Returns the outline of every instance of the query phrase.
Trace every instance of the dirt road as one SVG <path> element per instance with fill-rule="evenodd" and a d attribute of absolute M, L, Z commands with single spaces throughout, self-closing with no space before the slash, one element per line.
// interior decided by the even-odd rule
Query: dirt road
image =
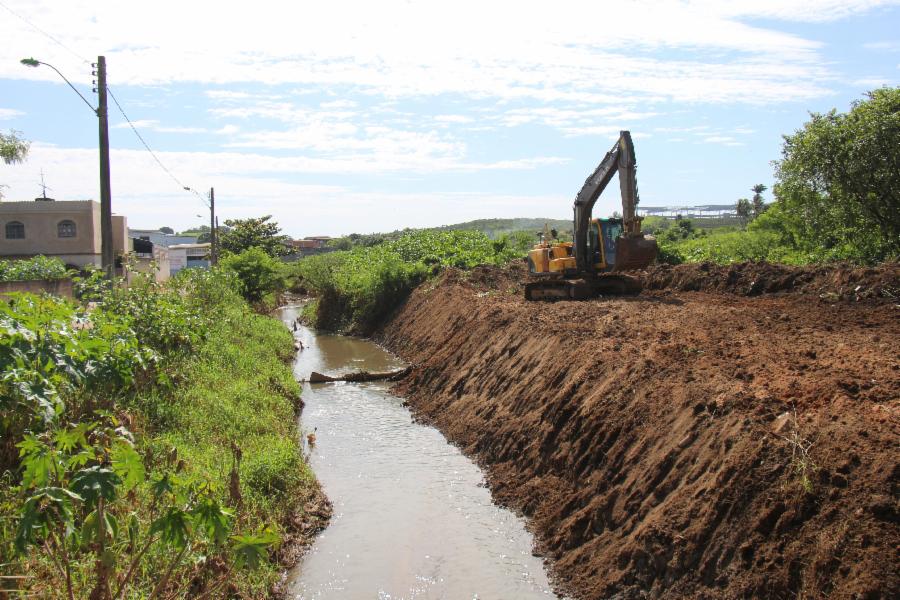
<path fill-rule="evenodd" d="M 526 303 L 521 297 L 522 267 L 453 272 L 419 289 L 380 334 L 380 340 L 417 367 L 399 387 L 418 417 L 432 423 L 486 467 L 495 498 L 529 516 L 543 553 L 552 560 L 559 587 L 581 598 L 681 597 L 872 598 L 900 596 L 898 501 L 900 463 L 900 269 L 896 265 L 873 270 L 795 270 L 754 266 L 727 268 L 696 266 L 660 267 L 644 276 L 648 290 L 639 297 L 574 302 Z"/>

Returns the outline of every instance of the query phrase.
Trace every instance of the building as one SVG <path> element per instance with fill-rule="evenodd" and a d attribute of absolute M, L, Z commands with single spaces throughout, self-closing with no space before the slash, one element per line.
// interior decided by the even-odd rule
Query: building
<path fill-rule="evenodd" d="M 202 244 L 181 244 L 173 245 L 168 247 L 168 261 L 170 273 L 173 275 L 182 269 L 187 268 L 209 268 L 210 264 L 209 256 L 211 243 L 204 243 Z"/>
<path fill-rule="evenodd" d="M 0 258 L 6 259 L 25 258 L 42 255 L 58 258 L 68 266 L 78 268 L 90 265 L 98 267 L 102 265 L 101 249 L 100 204 L 91 200 L 61 201 L 39 199 L 27 202 L 0 202 Z M 112 215 L 114 255 L 118 258 L 131 250 L 126 218 L 119 215 Z"/>
<path fill-rule="evenodd" d="M 173 245 L 186 244 L 195 244 L 198 240 L 197 236 L 170 234 L 157 230 L 135 229 L 129 229 L 128 234 L 131 238 L 149 241 L 155 246 L 159 246 L 168 247 Z"/>
<path fill-rule="evenodd" d="M 295 250 L 316 250 L 325 248 L 332 238 L 328 236 L 317 236 L 315 237 L 309 237 L 302 239 L 290 240 L 287 242 L 290 247 Z"/>

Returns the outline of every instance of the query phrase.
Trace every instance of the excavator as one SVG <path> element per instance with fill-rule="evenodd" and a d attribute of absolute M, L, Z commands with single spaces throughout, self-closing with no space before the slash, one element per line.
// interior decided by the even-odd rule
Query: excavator
<path fill-rule="evenodd" d="M 621 131 L 616 143 L 585 182 L 574 201 L 573 242 L 562 242 L 553 239 L 547 232 L 528 254 L 529 271 L 532 280 L 525 285 L 525 299 L 532 300 L 588 299 L 603 295 L 637 294 L 642 290 L 639 279 L 621 272 L 646 268 L 654 261 L 658 253 L 658 245 L 654 238 L 641 232 L 642 217 L 636 216 L 636 207 L 639 201 L 635 172 L 636 166 L 633 142 L 629 131 Z M 622 200 L 622 218 L 592 218 L 592 209 L 597 200 L 616 173 L 618 173 Z"/>

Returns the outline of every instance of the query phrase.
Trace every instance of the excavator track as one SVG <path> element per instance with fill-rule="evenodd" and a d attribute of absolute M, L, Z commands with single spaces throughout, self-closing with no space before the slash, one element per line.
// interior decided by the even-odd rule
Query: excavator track
<path fill-rule="evenodd" d="M 530 282 L 525 285 L 524 296 L 527 301 L 534 301 L 584 300 L 604 296 L 638 295 L 642 289 L 640 279 L 627 275 L 610 273 L 587 279 L 551 279 L 540 281 Z"/>

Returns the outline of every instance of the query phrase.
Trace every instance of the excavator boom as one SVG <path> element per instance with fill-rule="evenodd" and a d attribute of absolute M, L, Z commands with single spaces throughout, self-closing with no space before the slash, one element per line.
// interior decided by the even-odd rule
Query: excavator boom
<path fill-rule="evenodd" d="M 636 217 L 636 207 L 639 201 L 636 178 L 636 164 L 633 142 L 629 131 L 621 131 L 619 138 L 584 184 L 576 197 L 574 204 L 574 247 L 576 262 L 579 270 L 586 271 L 592 267 L 587 238 L 594 205 L 615 174 L 618 173 L 622 200 L 623 216 L 623 232 L 617 243 L 617 261 L 612 270 L 645 268 L 656 256 L 656 243 L 641 243 L 633 240 L 645 240 L 640 229 L 640 218 Z"/>

